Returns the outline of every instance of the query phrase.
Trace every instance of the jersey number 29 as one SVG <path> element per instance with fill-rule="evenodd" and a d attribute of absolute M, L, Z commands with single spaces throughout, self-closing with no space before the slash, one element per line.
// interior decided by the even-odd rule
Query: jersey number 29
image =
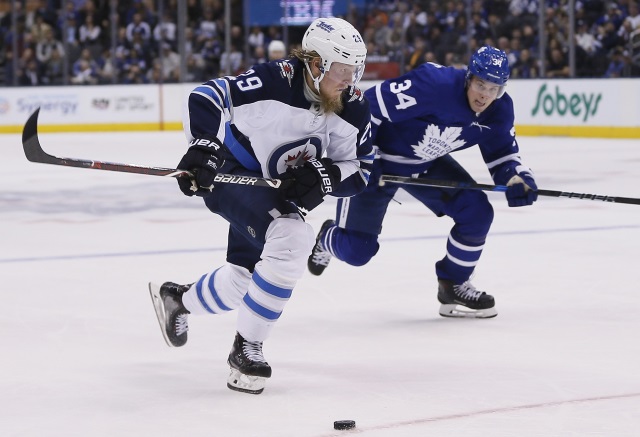
<path fill-rule="evenodd" d="M 238 76 L 239 81 L 238 79 L 237 83 L 238 87 L 241 91 L 248 91 L 253 89 L 260 88 L 262 85 L 260 78 L 256 76 L 252 77 L 242 78 L 248 76 L 256 72 L 252 68 L 244 73 Z"/>

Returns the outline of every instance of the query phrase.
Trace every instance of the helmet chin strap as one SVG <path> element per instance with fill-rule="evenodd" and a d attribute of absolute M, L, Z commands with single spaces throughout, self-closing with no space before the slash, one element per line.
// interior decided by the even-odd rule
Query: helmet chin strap
<path fill-rule="evenodd" d="M 317 78 L 315 77 L 314 76 L 310 68 L 309 63 L 308 61 L 305 61 L 305 66 L 312 79 L 314 86 L 318 93 L 319 95 L 320 93 L 320 83 L 321 81 L 324 77 L 325 73 L 323 68 L 319 67 L 320 74 Z"/>

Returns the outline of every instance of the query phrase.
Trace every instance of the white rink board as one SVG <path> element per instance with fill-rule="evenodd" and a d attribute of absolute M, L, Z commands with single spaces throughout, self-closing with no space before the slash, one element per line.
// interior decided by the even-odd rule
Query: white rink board
<path fill-rule="evenodd" d="M 76 125 L 102 123 L 137 123 L 144 122 L 148 123 L 157 122 L 161 116 L 160 87 L 153 85 L 125 86 L 106 86 L 68 87 L 4 88 L 0 98 L 4 103 L 0 125 L 19 125 L 24 123 L 30 114 L 38 108 L 41 108 L 42 117 L 46 124 L 53 124 Z"/>
<path fill-rule="evenodd" d="M 25 120 L 37 106 L 42 107 L 40 122 L 46 131 L 121 131 L 144 130 L 180 130 L 185 103 L 189 92 L 199 84 L 188 83 L 162 85 L 5 88 L 0 97 L 0 133 L 20 133 Z M 534 80 L 510 80 L 507 89 L 514 101 L 517 131 L 519 135 L 558 135 L 592 137 L 640 138 L 640 98 L 629 98 L 640 95 L 640 79 L 606 79 Z M 379 82 L 364 81 L 360 85 L 364 90 Z"/>

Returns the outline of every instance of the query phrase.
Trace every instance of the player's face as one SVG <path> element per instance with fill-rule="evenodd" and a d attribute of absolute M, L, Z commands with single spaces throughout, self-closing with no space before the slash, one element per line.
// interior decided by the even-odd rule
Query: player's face
<path fill-rule="evenodd" d="M 325 74 L 323 79 L 321 82 L 321 88 L 328 97 L 339 97 L 344 90 L 354 83 L 354 77 L 356 70 L 356 66 L 344 64 L 337 62 L 333 62 L 329 70 Z"/>
<path fill-rule="evenodd" d="M 338 85 L 340 89 L 340 92 L 345 89 L 349 86 L 354 84 L 354 79 L 356 71 L 356 66 L 344 64 L 339 62 L 333 62 L 330 69 L 325 75 L 325 77 L 328 77 Z"/>
<path fill-rule="evenodd" d="M 327 111 L 337 113 L 341 113 L 343 106 L 341 98 L 342 91 L 354 83 L 354 78 L 357 67 L 337 62 L 333 62 L 330 68 L 325 74 L 320 83 L 320 96 L 323 108 Z"/>
<path fill-rule="evenodd" d="M 485 110 L 498 96 L 501 87 L 495 84 L 481 79 L 475 76 L 472 76 L 467 91 L 467 95 L 470 107 L 474 112 L 479 113 Z"/>

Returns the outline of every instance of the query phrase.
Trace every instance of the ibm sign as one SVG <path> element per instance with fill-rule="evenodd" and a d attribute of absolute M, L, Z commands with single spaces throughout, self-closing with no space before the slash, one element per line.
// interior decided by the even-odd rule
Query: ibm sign
<path fill-rule="evenodd" d="M 286 25 L 293 26 L 302 26 L 311 23 L 315 18 L 324 17 L 345 16 L 348 10 L 349 6 L 360 6 L 364 5 L 365 0 L 250 0 L 245 2 L 245 13 L 249 26 L 268 26 L 273 25 L 282 26 Z"/>

